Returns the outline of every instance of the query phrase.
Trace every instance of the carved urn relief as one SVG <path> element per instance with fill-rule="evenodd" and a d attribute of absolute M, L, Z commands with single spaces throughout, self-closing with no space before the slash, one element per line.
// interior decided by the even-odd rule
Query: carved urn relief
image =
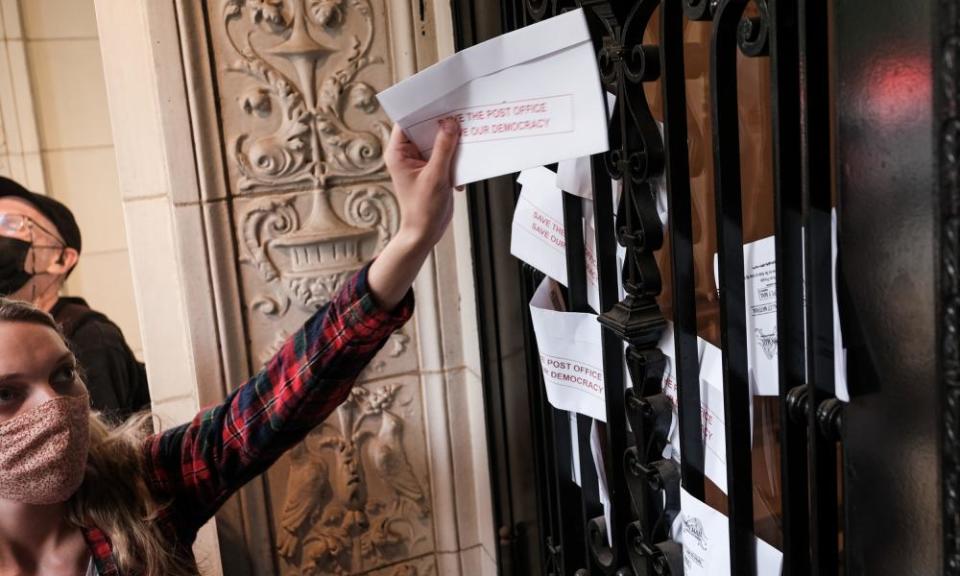
<path fill-rule="evenodd" d="M 343 282 L 388 242 L 399 226 L 399 211 L 393 195 L 386 187 L 383 153 L 390 127 L 379 109 L 371 82 L 390 83 L 390 71 L 384 56 L 374 54 L 374 47 L 385 53 L 385 46 L 375 43 L 378 21 L 383 26 L 383 17 L 368 0 L 226 0 L 222 2 L 221 93 L 229 167 L 236 196 L 258 198 L 257 202 L 237 204 L 242 210 L 237 219 L 241 234 L 242 261 L 256 269 L 266 290 L 250 302 L 255 311 L 275 318 L 286 315 L 291 304 L 308 313 L 325 303 Z M 289 193 L 309 194 L 309 206 L 293 202 Z"/>
<path fill-rule="evenodd" d="M 284 317 L 293 302 L 303 313 L 311 313 L 327 302 L 346 280 L 385 245 L 397 230 L 399 223 L 399 210 L 392 193 L 382 186 L 372 184 L 345 191 L 314 191 L 308 196 L 312 206 L 307 218 L 302 218 L 295 195 L 282 198 L 270 197 L 250 203 L 238 202 L 243 209 L 241 219 L 241 261 L 255 269 L 265 290 L 254 297 L 250 305 L 255 311 L 268 317 Z M 345 195 L 342 215 L 338 215 L 331 206 L 331 196 L 338 196 Z"/>

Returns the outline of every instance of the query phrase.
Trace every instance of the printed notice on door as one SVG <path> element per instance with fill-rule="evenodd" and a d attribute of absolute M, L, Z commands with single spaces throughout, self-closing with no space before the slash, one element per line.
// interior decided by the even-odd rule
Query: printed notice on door
<path fill-rule="evenodd" d="M 750 344 L 748 348 L 748 363 L 752 368 L 753 388 L 758 396 L 779 395 L 778 368 L 778 343 L 776 293 L 776 274 L 775 241 L 774 236 L 744 245 L 744 265 L 747 314 L 748 318 L 747 325 L 751 333 Z"/>
<path fill-rule="evenodd" d="M 680 541 L 683 547 L 684 576 L 730 576 L 729 535 L 729 520 L 725 515 L 697 499 L 681 488 L 681 522 Z M 782 567 L 782 552 L 757 537 L 756 542 L 757 576 L 780 576 Z"/>
<path fill-rule="evenodd" d="M 753 394 L 761 396 L 779 396 L 778 340 L 775 237 L 771 236 L 743 245 L 744 267 L 744 285 L 746 300 L 746 320 L 749 343 L 747 350 Z M 832 225 L 833 297 L 833 336 L 836 397 L 844 401 L 849 401 L 844 350 L 838 311 L 835 277 L 837 249 L 836 244 L 836 215 L 834 211 Z M 718 260 L 714 254 L 714 269 L 715 279 L 719 283 Z"/>

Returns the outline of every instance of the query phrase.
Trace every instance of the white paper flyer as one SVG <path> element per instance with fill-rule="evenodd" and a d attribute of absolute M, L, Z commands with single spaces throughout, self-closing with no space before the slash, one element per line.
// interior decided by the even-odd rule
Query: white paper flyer
<path fill-rule="evenodd" d="M 599 493 L 599 497 L 603 510 L 608 543 L 609 547 L 613 545 L 613 538 L 611 508 L 607 478 L 602 446 L 599 429 L 596 421 L 593 421 L 591 428 L 590 447 L 598 479 Z"/>
<path fill-rule="evenodd" d="M 568 285 L 568 275 L 566 263 L 566 235 L 563 216 L 563 192 L 555 186 L 555 173 L 545 168 L 539 167 L 521 172 L 517 180 L 521 185 L 521 193 L 515 209 L 511 232 L 511 254 L 564 285 Z M 594 234 L 593 228 L 585 225 L 585 259 L 588 303 L 595 311 L 599 309 L 599 291 Z"/>
<path fill-rule="evenodd" d="M 530 303 L 530 312 L 536 338 L 548 400 L 555 408 L 587 415 L 598 420 L 606 421 L 601 338 L 601 327 L 595 314 L 565 312 L 558 284 L 548 277 L 539 286 Z"/>
<path fill-rule="evenodd" d="M 746 299 L 747 329 L 749 341 L 747 348 L 752 390 L 756 396 L 779 396 L 778 333 L 777 321 L 775 237 L 771 236 L 744 245 L 744 286 Z M 835 393 L 838 399 L 849 403 L 849 395 L 846 374 L 846 353 L 842 340 L 837 299 L 836 281 L 837 235 L 835 210 L 832 216 L 831 240 L 832 244 L 833 328 L 835 383 Z M 719 282 L 717 254 L 714 258 L 714 281 Z"/>
<path fill-rule="evenodd" d="M 704 474 L 725 493 L 727 489 L 725 428 L 722 365 L 722 354 L 720 349 L 698 337 L 699 373 L 701 412 L 701 426 L 704 442 Z M 679 462 L 681 457 L 681 450 L 678 421 L 677 388 L 675 377 L 675 348 L 673 326 L 669 321 L 668 326 L 662 335 L 658 347 L 667 358 L 662 381 L 663 392 L 673 403 L 673 412 L 668 444 L 661 455 L 665 458 L 672 458 Z"/>
<path fill-rule="evenodd" d="M 681 488 L 681 542 L 683 546 L 684 576 L 730 576 L 729 531 L 729 521 L 727 516 L 715 510 L 691 495 Z M 757 537 L 756 542 L 757 576 L 780 576 L 782 568 L 782 552 Z"/>

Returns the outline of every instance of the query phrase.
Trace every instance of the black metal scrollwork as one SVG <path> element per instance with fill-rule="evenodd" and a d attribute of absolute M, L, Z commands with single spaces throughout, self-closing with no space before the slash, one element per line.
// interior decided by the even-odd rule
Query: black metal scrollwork
<path fill-rule="evenodd" d="M 659 1 L 647 0 L 624 4 L 585 0 L 580 2 L 599 35 L 598 63 L 605 87 L 617 97 L 610 125 L 610 149 L 604 164 L 611 178 L 621 181 L 622 191 L 615 227 L 617 241 L 627 250 L 621 273 L 626 297 L 612 306 L 605 306 L 599 320 L 609 333 L 618 337 L 611 343 L 627 342 L 627 367 L 633 387 L 625 391 L 624 406 L 632 434 L 617 446 L 613 419 L 620 417 L 608 399 L 611 459 L 622 453 L 622 472 L 634 521 L 615 521 L 613 527 L 627 552 L 605 550 L 605 540 L 593 541 L 594 556 L 603 567 L 624 574 L 676 574 L 682 562 L 678 545 L 668 541 L 669 527 L 679 511 L 679 467 L 672 461 L 662 461 L 660 455 L 667 441 L 672 405 L 662 393 L 661 384 L 665 359 L 656 347 L 666 323 L 656 300 L 662 289 L 661 276 L 653 254 L 663 246 L 664 228 L 657 213 L 654 180 L 664 173 L 664 144 L 644 92 L 643 84 L 658 80 L 662 73 L 660 46 L 643 44 L 643 38 Z M 605 216 L 598 201 L 596 216 L 599 228 Z"/>
<path fill-rule="evenodd" d="M 607 167 L 611 177 L 622 181 L 623 211 L 618 216 L 618 239 L 627 250 L 624 274 L 626 297 L 613 308 L 601 314 L 601 322 L 623 339 L 636 346 L 655 344 L 666 324 L 653 297 L 659 294 L 660 278 L 652 253 L 662 244 L 663 230 L 658 218 L 650 180 L 663 174 L 663 146 L 659 131 L 643 92 L 642 83 L 657 80 L 660 72 L 658 47 L 642 45 L 643 33 L 658 2 L 649 0 L 635 2 L 623 25 L 610 2 L 582 2 L 606 30 L 597 59 L 606 88 L 617 96 L 610 132 L 611 150 L 607 156 Z"/>
<path fill-rule="evenodd" d="M 836 573 L 836 444 L 843 432 L 843 406 L 832 397 L 832 362 L 805 349 L 806 343 L 829 339 L 810 336 L 829 328 L 828 266 L 811 264 L 826 261 L 829 205 L 828 86 L 825 75 L 801 76 L 801 70 L 826 70 L 826 0 L 523 0 L 525 22 L 536 21 L 579 6 L 584 9 L 592 32 L 602 83 L 617 98 L 609 125 L 610 152 L 592 159 L 596 232 L 607 420 L 601 431 L 611 514 L 609 526 L 598 510 L 596 470 L 581 462 L 583 508 L 560 513 L 558 525 L 575 518 L 577 529 L 545 534 L 549 574 L 638 576 L 683 574 L 682 546 L 670 539 L 670 525 L 679 513 L 680 485 L 692 496 L 705 501 L 704 450 L 699 383 L 690 168 L 700 175 L 712 148 L 699 145 L 690 156 L 685 95 L 684 20 L 712 23 L 709 63 L 713 162 L 724 396 L 731 572 L 740 576 L 756 574 L 746 313 L 744 294 L 742 193 L 737 57 L 770 57 L 773 113 L 781 426 L 781 470 L 785 576 L 811 573 L 811 561 L 820 574 Z M 669 207 L 675 356 L 671 367 L 676 389 L 681 463 L 661 459 L 671 425 L 673 404 L 661 388 L 666 361 L 657 345 L 667 323 L 656 300 L 664 285 L 653 253 L 663 247 L 665 230 L 657 210 L 656 179 L 666 176 Z M 563 195 L 571 310 L 586 309 L 583 265 L 582 201 Z M 946 571 L 960 575 L 960 522 L 953 522 L 960 505 L 960 460 L 947 452 L 944 515 L 949 519 Z M 951 107 L 958 100 L 956 55 L 959 35 L 955 24 L 944 32 L 943 97 Z M 953 202 L 944 209 L 945 278 L 955 280 L 960 210 Z M 950 113 L 941 144 L 946 159 L 943 179 L 949 184 L 958 181 L 956 114 Z M 948 375 L 945 444 L 957 446 L 960 390 L 953 372 Z M 663 137 L 646 98 L 644 83 L 661 82 L 664 123 Z M 580 416 L 576 428 L 581 456 L 589 453 L 590 419 Z M 644 44 L 644 36 L 658 7 L 661 27 L 659 45 Z M 944 354 L 954 368 L 960 354 L 955 333 L 943 339 Z M 812 208 L 816 212 L 806 225 L 805 259 L 800 218 Z M 615 212 L 609 179 L 623 187 Z M 626 248 L 621 268 L 616 260 L 616 243 Z M 945 298 L 958 292 L 955 281 L 944 290 Z M 616 277 L 620 278 L 626 295 L 618 300 Z M 585 541 L 574 553 L 572 539 Z M 941 5 L 956 6 L 956 0 L 940 0 Z M 801 204 L 801 180 L 808 192 Z"/>
<path fill-rule="evenodd" d="M 742 17 L 750 0 L 685 0 L 663 7 L 669 21 L 663 23 L 663 35 L 673 34 L 672 57 L 660 52 L 663 46 L 644 44 L 643 37 L 661 0 L 641 0 L 625 3 L 602 0 L 578 0 L 588 17 L 597 50 L 597 61 L 604 87 L 617 97 L 609 129 L 610 150 L 600 162 L 594 161 L 595 208 L 601 287 L 604 291 L 604 267 L 610 268 L 612 236 L 627 252 L 621 271 L 625 295 L 621 301 L 601 296 L 606 371 L 615 364 L 611 358 L 627 343 L 626 362 L 632 387 L 624 390 L 623 379 L 607 373 L 607 473 L 613 513 L 611 536 L 602 517 L 585 517 L 585 534 L 593 564 L 608 574 L 682 574 L 682 549 L 669 539 L 669 526 L 679 512 L 680 466 L 659 456 L 667 442 L 672 406 L 660 387 L 665 359 L 656 347 L 666 323 L 656 300 L 662 289 L 661 275 L 653 254 L 663 246 L 664 228 L 657 213 L 654 181 L 665 173 L 665 144 L 644 92 L 643 84 L 661 79 L 664 65 L 679 60 L 680 76 L 672 78 L 664 93 L 683 94 L 682 18 L 713 21 L 722 33 L 724 62 L 730 62 L 737 47 L 747 56 L 766 56 L 770 42 L 767 0 L 754 0 L 758 16 Z M 702 496 L 702 448 L 699 418 L 699 391 L 687 384 L 679 400 L 689 411 L 680 439 L 692 464 L 684 463 L 685 485 L 692 494 Z M 668 136 L 674 139 L 671 175 L 680 196 L 680 210 L 689 212 L 689 166 L 677 158 L 686 156 L 686 125 L 683 98 L 677 97 Z M 526 0 L 526 16 L 535 21 L 573 7 L 571 2 L 552 0 Z M 615 222 L 611 202 L 602 200 L 606 177 L 597 175 L 598 168 L 620 182 L 622 190 Z M 731 104 L 725 104 L 724 124 L 715 134 L 736 134 L 736 82 Z M 689 317 L 684 329 L 692 334 L 678 335 L 678 357 L 690 354 L 690 335 L 695 349 L 695 316 Z M 696 381 L 696 360 L 678 368 Z M 727 182 L 728 204 L 739 198 L 739 181 L 735 190 Z M 563 554 L 560 550 L 551 560 L 559 572 Z M 689 215 L 681 223 L 681 235 L 689 234 Z M 735 64 L 724 73 L 736 79 Z M 740 523 L 749 512 L 749 507 L 736 516 Z M 671 214 L 678 197 L 671 191 Z M 674 273 L 692 277 L 692 270 Z M 691 250 L 688 237 L 682 250 Z M 606 222 L 614 224 L 612 234 Z M 633 512 L 629 520 L 624 510 Z"/>
<path fill-rule="evenodd" d="M 740 22 L 737 33 L 737 40 L 741 52 L 748 57 L 769 56 L 769 34 L 770 20 L 767 0 L 754 0 L 760 15 L 743 18 Z"/>
<path fill-rule="evenodd" d="M 687 18 L 692 21 L 707 21 L 711 20 L 717 4 L 717 0 L 683 0 L 683 10 Z"/>

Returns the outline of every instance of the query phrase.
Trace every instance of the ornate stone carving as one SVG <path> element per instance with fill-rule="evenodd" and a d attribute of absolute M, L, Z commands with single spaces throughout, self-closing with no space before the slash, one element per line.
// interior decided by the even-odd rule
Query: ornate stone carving
<path fill-rule="evenodd" d="M 436 565 L 432 557 L 428 557 L 413 562 L 401 564 L 401 565 L 370 573 L 370 576 L 434 576 L 437 574 Z"/>
<path fill-rule="evenodd" d="M 269 189 L 288 189 L 292 186 L 326 187 L 331 180 L 347 181 L 382 171 L 384 146 L 389 135 L 389 125 L 381 119 L 372 119 L 367 130 L 355 127 L 348 120 L 348 111 L 357 110 L 364 116 L 373 116 L 378 110 L 374 88 L 357 78 L 361 71 L 384 60 L 371 54 L 375 31 L 373 11 L 369 0 L 225 0 L 223 22 L 233 62 L 226 70 L 244 76 L 249 83 L 237 100 L 242 110 L 251 117 L 250 130 L 236 137 L 231 146 L 233 158 L 239 171 L 238 188 L 241 192 Z"/>
<path fill-rule="evenodd" d="M 294 197 L 257 201 L 241 217 L 242 261 L 254 267 L 263 282 L 272 288 L 272 292 L 256 296 L 251 304 L 252 308 L 268 317 L 284 317 L 293 302 L 306 312 L 311 312 L 326 303 L 348 278 L 388 242 L 399 226 L 399 209 L 393 195 L 382 186 L 370 185 L 347 191 L 342 218 L 333 211 L 328 194 L 316 191 L 310 196 L 313 204 L 312 213 L 302 225 Z"/>
<path fill-rule="evenodd" d="M 404 395 L 404 384 L 388 383 L 355 387 L 348 399 L 329 420 L 313 431 L 304 442 L 292 451 L 285 501 L 280 516 L 277 544 L 279 553 L 286 563 L 286 574 L 311 575 L 356 573 L 399 561 L 430 550 L 431 519 L 428 488 L 421 483 L 410 462 L 405 444 L 405 426 L 418 411 L 413 405 L 416 395 Z"/>
<path fill-rule="evenodd" d="M 222 0 L 222 29 L 217 31 L 223 94 L 232 95 L 222 101 L 224 132 L 236 193 L 311 191 L 311 208 L 300 208 L 288 200 L 269 200 L 240 216 L 243 259 L 254 267 L 273 291 L 255 296 L 251 307 L 270 318 L 283 318 L 293 303 L 308 313 L 325 303 L 350 275 L 387 243 L 398 227 L 399 211 L 390 190 L 373 182 L 362 186 L 359 182 L 386 181 L 383 152 L 390 128 L 380 110 L 366 71 L 385 61 L 373 53 L 377 23 L 371 0 Z M 335 197 L 339 187 L 349 186 L 346 196 Z"/>

